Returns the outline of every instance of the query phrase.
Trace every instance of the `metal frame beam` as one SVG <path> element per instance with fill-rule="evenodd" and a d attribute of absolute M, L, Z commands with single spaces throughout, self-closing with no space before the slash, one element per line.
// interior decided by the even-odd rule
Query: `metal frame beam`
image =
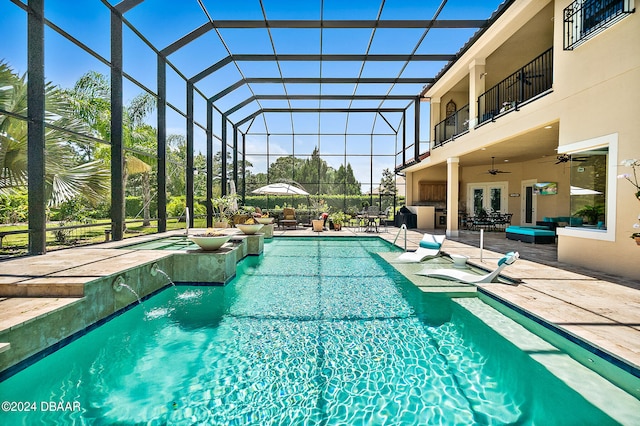
<path fill-rule="evenodd" d="M 213 155 L 214 157 L 213 148 L 213 105 L 211 101 L 207 101 L 207 110 L 206 151 L 207 155 L 206 164 L 207 173 L 206 180 L 206 186 L 207 200 L 206 204 L 207 210 L 207 228 L 213 227 L 213 207 L 211 201 L 213 197 Z"/>
<path fill-rule="evenodd" d="M 353 54 L 234 54 L 224 58 L 189 79 L 189 82 L 196 83 L 219 69 L 232 62 L 249 61 L 337 61 L 341 62 L 356 61 L 395 62 L 422 61 L 435 61 L 448 62 L 452 61 L 456 58 L 456 54 Z"/>
<path fill-rule="evenodd" d="M 426 85 L 434 82 L 434 78 L 359 78 L 355 77 L 341 78 L 292 78 L 268 77 L 266 78 L 247 78 L 240 80 L 209 98 L 210 101 L 216 101 L 246 84 L 281 84 L 356 84 L 421 84 Z"/>
<path fill-rule="evenodd" d="M 186 129 L 186 204 L 190 213 L 188 227 L 193 227 L 194 197 L 194 87 L 192 83 L 187 82 L 186 91 L 187 124 Z"/>
<path fill-rule="evenodd" d="M 276 95 L 267 94 L 263 95 L 255 95 L 237 104 L 225 112 L 224 114 L 228 116 L 236 112 L 242 108 L 257 100 L 411 100 L 415 99 L 415 95 L 315 95 Z"/>
<path fill-rule="evenodd" d="M 157 90 L 158 94 L 157 103 L 157 184 L 158 204 L 157 208 L 158 222 L 158 232 L 166 232 L 167 226 L 167 212 L 166 207 L 167 203 L 166 184 L 166 92 L 166 62 L 163 56 L 157 55 Z"/>
<path fill-rule="evenodd" d="M 448 28 L 452 29 L 473 28 L 479 28 L 487 26 L 490 22 L 487 20 L 463 20 L 459 19 L 443 20 L 270 20 L 213 20 L 212 27 L 223 29 L 276 28 L 307 29 L 362 29 L 385 28 L 396 28 L 400 29 L 411 28 L 419 29 L 430 28 Z"/>
<path fill-rule="evenodd" d="M 402 108 L 262 108 L 238 121 L 235 125 L 238 127 L 251 120 L 263 113 L 317 113 L 321 112 L 336 113 L 369 113 L 392 112 L 403 112 L 406 110 Z M 223 134 L 225 133 L 223 128 Z"/>
<path fill-rule="evenodd" d="M 47 204 L 45 186 L 45 106 L 44 33 L 44 0 L 29 0 L 27 21 L 28 31 L 27 39 L 28 65 L 27 95 L 28 137 L 27 157 L 28 189 L 28 222 L 29 232 L 28 245 L 30 254 L 46 254 L 46 208 Z"/>
<path fill-rule="evenodd" d="M 111 204 L 112 236 L 114 241 L 122 240 L 124 236 L 125 217 L 124 176 L 123 121 L 123 33 L 122 17 L 117 10 L 112 10 L 111 15 Z"/>

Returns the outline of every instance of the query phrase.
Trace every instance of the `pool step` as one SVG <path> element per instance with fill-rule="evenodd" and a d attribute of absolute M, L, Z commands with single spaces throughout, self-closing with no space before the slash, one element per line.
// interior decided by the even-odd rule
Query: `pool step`
<path fill-rule="evenodd" d="M 623 390 L 574 359 L 565 352 L 555 347 L 539 336 L 533 333 L 517 322 L 477 298 L 460 298 L 453 301 L 514 345 L 591 403 L 605 413 L 622 424 L 636 424 L 640 410 L 640 400 Z M 637 382 L 637 378 L 629 376 L 629 380 Z M 639 386 L 630 386 L 636 390 L 640 390 Z M 591 386 L 584 386 L 584 383 L 591 383 Z M 594 362 L 597 357 L 593 355 Z M 597 362 L 607 362 L 602 360 Z"/>
<path fill-rule="evenodd" d="M 4 352 L 10 349 L 10 343 L 0 343 L 0 353 Z"/>

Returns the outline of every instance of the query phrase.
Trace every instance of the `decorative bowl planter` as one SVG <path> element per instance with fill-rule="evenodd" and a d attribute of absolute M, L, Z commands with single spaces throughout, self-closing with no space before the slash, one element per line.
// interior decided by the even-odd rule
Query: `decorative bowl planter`
<path fill-rule="evenodd" d="M 257 232 L 265 225 L 262 224 L 236 224 L 235 226 L 243 232 L 244 234 L 249 235 L 255 234 Z"/>
<path fill-rule="evenodd" d="M 228 242 L 232 235 L 210 236 L 204 236 L 192 235 L 187 238 L 193 242 L 197 244 L 202 250 L 209 251 L 213 251 L 217 250 L 223 246 L 224 244 Z"/>
<path fill-rule="evenodd" d="M 258 222 L 260 224 L 270 224 L 274 222 L 274 217 L 261 217 L 257 218 L 254 218 L 254 220 Z"/>

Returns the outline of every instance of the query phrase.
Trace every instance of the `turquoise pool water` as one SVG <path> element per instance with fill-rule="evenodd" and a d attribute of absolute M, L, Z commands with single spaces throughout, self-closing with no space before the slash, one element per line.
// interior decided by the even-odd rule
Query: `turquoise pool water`
<path fill-rule="evenodd" d="M 537 424 L 607 425 L 617 423 L 466 310 L 465 304 L 479 308 L 482 302 L 474 298 L 460 304 L 442 296 L 426 296 L 375 255 L 393 248 L 379 239 L 306 239 L 284 238 L 265 244 L 265 256 L 244 259 L 238 276 L 225 287 L 173 286 L 0 383 L 0 399 L 36 404 L 31 412 L 0 412 L 0 424 L 120 424 L 309 425 L 396 424 L 400 425 Z M 64 404 L 51 411 L 49 402 Z"/>

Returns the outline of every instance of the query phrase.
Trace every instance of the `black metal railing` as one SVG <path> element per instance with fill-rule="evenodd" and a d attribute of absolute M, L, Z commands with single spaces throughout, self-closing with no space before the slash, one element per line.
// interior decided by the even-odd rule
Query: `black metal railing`
<path fill-rule="evenodd" d="M 452 140 L 457 136 L 469 130 L 469 106 L 468 104 L 446 118 L 435 126 L 435 134 L 433 147 L 435 148 L 443 145 Z"/>
<path fill-rule="evenodd" d="M 633 0 L 576 0 L 564 10 L 564 50 L 571 50 L 588 40 L 602 31 L 612 24 L 623 18 L 629 14 L 635 12 L 635 8 L 632 7 Z"/>
<path fill-rule="evenodd" d="M 491 120 L 498 115 L 518 109 L 519 105 L 551 89 L 553 81 L 553 50 L 552 47 L 478 97 L 478 124 Z"/>

